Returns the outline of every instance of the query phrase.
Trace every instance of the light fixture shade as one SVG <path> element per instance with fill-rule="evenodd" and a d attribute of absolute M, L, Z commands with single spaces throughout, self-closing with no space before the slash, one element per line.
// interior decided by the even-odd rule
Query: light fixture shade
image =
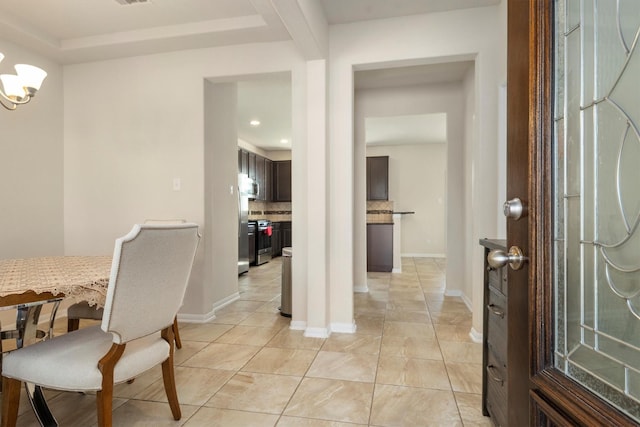
<path fill-rule="evenodd" d="M 30 89 L 34 89 L 34 93 L 39 90 L 44 79 L 46 78 L 47 74 L 44 70 L 34 66 L 26 64 L 16 64 L 15 67 L 17 73 L 22 82 L 22 86 L 28 91 Z"/>
<path fill-rule="evenodd" d="M 19 76 L 15 75 L 2 74 L 0 77 L 4 90 L 7 97 L 12 98 L 19 101 L 23 99 L 26 95 L 25 88 L 24 90 L 23 84 Z"/>
<path fill-rule="evenodd" d="M 4 56 L 0 51 L 0 62 L 2 62 L 2 61 L 4 57 Z"/>

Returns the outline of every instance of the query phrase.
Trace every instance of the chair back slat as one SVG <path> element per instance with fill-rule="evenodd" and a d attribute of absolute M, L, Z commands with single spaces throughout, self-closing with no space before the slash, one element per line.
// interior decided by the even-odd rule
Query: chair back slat
<path fill-rule="evenodd" d="M 110 278 L 102 323 L 102 330 L 114 333 L 114 343 L 124 343 L 148 335 L 171 325 L 182 303 L 191 271 L 199 239 L 198 226 L 192 223 L 166 225 L 152 224 L 135 225 L 129 234 L 116 240 Z"/>

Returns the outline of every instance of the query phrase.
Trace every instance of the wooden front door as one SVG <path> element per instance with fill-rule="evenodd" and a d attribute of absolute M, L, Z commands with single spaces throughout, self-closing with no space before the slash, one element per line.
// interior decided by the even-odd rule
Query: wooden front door
<path fill-rule="evenodd" d="M 640 1 L 634 0 L 508 0 L 508 60 L 507 199 L 521 198 L 526 210 L 521 219 L 507 219 L 507 245 L 520 247 L 528 261 L 521 270 L 509 270 L 509 297 L 516 293 L 521 310 L 522 333 L 529 335 L 528 355 L 515 355 L 523 373 L 530 400 L 528 419 L 531 425 L 640 425 L 640 82 Z"/>

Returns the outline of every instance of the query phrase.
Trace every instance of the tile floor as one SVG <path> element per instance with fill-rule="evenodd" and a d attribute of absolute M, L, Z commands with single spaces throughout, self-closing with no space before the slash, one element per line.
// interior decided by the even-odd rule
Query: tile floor
<path fill-rule="evenodd" d="M 153 369 L 129 384 L 117 385 L 114 400 L 114 426 L 308 426 L 483 426 L 492 424 L 481 413 L 481 346 L 470 341 L 471 314 L 461 299 L 443 295 L 444 259 L 403 258 L 402 274 L 369 273 L 369 293 L 355 294 L 356 334 L 332 334 L 328 339 L 306 338 L 301 331 L 288 330 L 288 319 L 278 315 L 281 259 L 277 258 L 239 278 L 241 298 L 221 310 L 210 324 L 181 324 L 183 348 L 175 352 L 177 386 L 183 419 L 174 422 L 166 401 L 159 368 Z M 47 391 L 48 401 L 61 426 L 95 426 L 95 396 L 76 393 Z M 23 395 L 18 426 L 38 425 Z M 59 318 L 56 328 L 60 334 L 66 327 L 66 318 Z"/>

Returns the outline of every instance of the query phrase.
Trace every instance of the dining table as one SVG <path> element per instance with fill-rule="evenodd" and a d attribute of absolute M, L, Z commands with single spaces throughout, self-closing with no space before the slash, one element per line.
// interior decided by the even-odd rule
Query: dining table
<path fill-rule="evenodd" d="M 72 303 L 84 301 L 97 308 L 104 306 L 110 276 L 112 256 L 48 256 L 29 258 L 0 260 L 0 309 L 17 309 L 16 329 L 12 331 L 5 331 L 4 337 L 15 337 L 17 349 L 43 338 L 51 338 L 53 334 L 53 324 L 59 302 L 63 299 Z M 35 414 L 42 426 L 58 426 L 57 422 L 49 409 L 41 388 L 33 384 L 25 384 L 28 397 Z M 50 316 L 48 332 L 44 333 L 38 329 L 39 317 L 42 305 L 48 303 L 56 304 Z"/>

